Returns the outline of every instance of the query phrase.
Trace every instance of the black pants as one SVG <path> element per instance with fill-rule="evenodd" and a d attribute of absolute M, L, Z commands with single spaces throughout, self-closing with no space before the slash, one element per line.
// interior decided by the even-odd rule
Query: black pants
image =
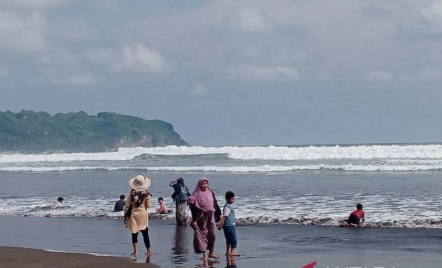
<path fill-rule="evenodd" d="M 347 221 L 348 224 L 352 224 L 359 225 L 360 223 L 360 219 L 355 215 L 350 215 Z"/>
<path fill-rule="evenodd" d="M 149 249 L 150 247 L 150 241 L 148 232 L 148 228 L 145 228 L 147 229 L 141 231 L 141 232 L 143 236 L 144 243 L 146 247 L 146 249 Z M 138 231 L 136 234 L 132 233 L 132 243 L 138 243 Z"/>

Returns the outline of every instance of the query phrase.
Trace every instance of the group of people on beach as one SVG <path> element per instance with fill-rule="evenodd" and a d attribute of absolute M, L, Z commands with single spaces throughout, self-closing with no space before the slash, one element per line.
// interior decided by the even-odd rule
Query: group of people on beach
<path fill-rule="evenodd" d="M 172 197 L 176 205 L 176 221 L 177 225 L 189 225 L 193 228 L 194 232 L 193 246 L 196 253 L 203 255 L 203 260 L 214 259 L 219 259 L 220 256 L 215 254 L 215 243 L 217 235 L 217 229 L 223 230 L 226 240 L 226 256 L 230 257 L 241 256 L 236 250 L 237 244 L 235 209 L 233 205 L 235 201 L 235 194 L 229 190 L 225 195 L 226 201 L 222 212 L 219 206 L 214 193 L 209 186 L 209 182 L 207 178 L 201 178 L 198 182 L 192 194 L 191 195 L 182 177 L 170 183 L 174 190 Z M 151 205 L 151 195 L 148 190 L 151 184 L 151 180 L 143 174 L 140 174 L 129 180 L 131 190 L 124 204 L 124 224 L 130 229 L 132 236 L 132 242 L 134 251 L 131 256 L 136 259 L 138 255 L 138 232 L 142 233 L 145 246 L 147 250 L 148 259 L 153 253 L 151 247 L 149 236 L 149 221 L 148 216 Z M 169 212 L 164 204 L 164 200 L 161 196 L 158 200 L 160 206 L 156 211 L 161 214 Z M 115 205 L 114 211 L 121 211 L 122 200 L 124 202 L 124 196 L 120 196 L 120 200 Z M 191 213 L 191 218 L 186 214 L 187 206 L 189 206 Z"/>
<path fill-rule="evenodd" d="M 236 221 L 235 210 L 233 205 L 235 202 L 235 194 L 231 191 L 227 191 L 225 195 L 226 202 L 222 211 L 219 206 L 214 192 L 209 186 L 209 180 L 203 177 L 198 182 L 192 194 L 184 183 L 184 178 L 179 178 L 169 184 L 174 190 L 172 198 L 176 205 L 175 209 L 176 225 L 190 225 L 194 231 L 193 246 L 196 253 L 203 255 L 203 260 L 214 259 L 219 259 L 219 256 L 214 253 L 217 234 L 217 229 L 223 230 L 226 241 L 226 257 L 235 257 L 240 255 L 236 250 L 237 244 Z M 152 181 L 142 173 L 129 180 L 129 184 L 131 189 L 126 201 L 124 195 L 120 195 L 120 200 L 115 203 L 114 210 L 116 212 L 124 211 L 124 223 L 126 227 L 130 229 L 132 235 L 133 253 L 130 255 L 136 259 L 138 255 L 138 233 L 141 232 L 143 237 L 143 241 L 147 250 L 146 254 L 148 258 L 153 255 L 149 237 L 149 208 L 151 208 L 151 195 L 148 191 Z M 340 226 L 361 227 L 365 219 L 365 213 L 361 204 L 357 204 L 356 210 L 352 212 L 345 223 Z M 159 208 L 155 211 L 159 214 L 166 214 L 172 212 L 164 205 L 164 198 L 158 198 Z M 59 197 L 56 203 L 52 204 L 52 208 L 59 208 L 63 207 L 63 198 Z M 191 218 L 187 214 L 187 206 L 189 206 L 191 213 Z"/>

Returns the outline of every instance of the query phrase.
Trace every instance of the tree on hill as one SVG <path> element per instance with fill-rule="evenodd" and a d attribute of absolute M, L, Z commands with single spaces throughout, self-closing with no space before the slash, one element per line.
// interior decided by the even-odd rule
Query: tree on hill
<path fill-rule="evenodd" d="M 44 112 L 36 112 L 24 110 L 18 113 L 14 113 L 10 111 L 4 112 L 0 112 L 0 150 L 56 150 L 75 149 L 100 150 L 121 147 L 146 147 L 176 145 L 188 145 L 173 128 L 172 124 L 159 120 L 147 120 L 137 117 L 105 112 L 97 114 L 97 116 L 89 116 L 86 112 L 68 113 L 59 113 L 53 116 Z"/>

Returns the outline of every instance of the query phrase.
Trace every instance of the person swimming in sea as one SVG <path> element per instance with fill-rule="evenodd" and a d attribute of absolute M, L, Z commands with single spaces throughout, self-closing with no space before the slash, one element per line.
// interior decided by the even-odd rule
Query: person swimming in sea
<path fill-rule="evenodd" d="M 158 200 L 159 205 L 160 205 L 158 209 L 157 208 L 156 213 L 161 214 L 168 214 L 169 212 L 166 206 L 165 206 L 163 197 L 159 197 Z"/>
<path fill-rule="evenodd" d="M 120 200 L 116 202 L 114 208 L 114 212 L 117 212 L 124 211 L 125 205 L 126 204 L 125 197 L 124 195 L 120 195 Z"/>
<path fill-rule="evenodd" d="M 363 223 L 365 220 L 365 213 L 363 209 L 363 205 L 361 204 L 357 204 L 356 209 L 356 210 L 352 212 L 347 220 L 346 224 L 342 225 L 344 226 L 357 227 L 363 227 Z"/>
<path fill-rule="evenodd" d="M 51 209 L 57 209 L 64 208 L 63 201 L 64 203 L 64 198 L 62 197 L 60 197 L 56 200 L 58 201 L 54 203 L 51 207 Z"/>

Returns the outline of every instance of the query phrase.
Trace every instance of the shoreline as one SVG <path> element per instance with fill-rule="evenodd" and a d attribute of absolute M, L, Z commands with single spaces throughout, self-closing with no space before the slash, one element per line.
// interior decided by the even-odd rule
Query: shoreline
<path fill-rule="evenodd" d="M 67 268 L 84 267 L 95 267 L 120 268 L 133 267 L 133 263 L 129 258 L 114 256 L 99 256 L 87 253 L 65 252 L 59 252 L 41 249 L 36 249 L 17 247 L 8 247 L 0 246 L 0 267 L 5 268 L 30 268 L 53 267 Z M 152 264 L 147 264 L 146 262 L 145 267 L 152 268 L 158 268 L 159 266 Z"/>
<path fill-rule="evenodd" d="M 243 255 L 236 259 L 236 266 L 244 268 L 302 267 L 316 260 L 318 264 L 315 268 L 336 267 L 381 267 L 412 268 L 416 267 L 439 268 L 442 258 L 441 231 L 433 229 L 380 228 L 342 228 L 321 226 L 267 225 L 239 225 L 238 230 L 238 251 Z M 6 247 L 43 249 L 54 254 L 86 254 L 94 257 L 109 258 L 118 258 L 121 265 L 127 265 L 132 249 L 129 231 L 125 228 L 120 220 L 113 220 L 78 218 L 52 218 L 8 217 L 0 216 L 0 245 Z M 151 221 L 149 233 L 154 254 L 151 259 L 151 263 L 165 267 L 192 267 L 204 265 L 200 255 L 195 254 L 192 247 L 193 231 L 190 227 L 178 226 L 169 221 Z M 225 241 L 223 233 L 219 231 L 214 252 L 222 256 L 225 250 Z M 139 243 L 139 262 L 145 262 L 145 248 Z M 213 267 L 219 268 L 226 267 L 226 257 L 221 257 L 218 263 L 214 263 Z M 39 267 L 61 267 L 71 268 L 68 266 L 47 265 Z M 94 266 L 80 265 L 76 267 L 102 267 Z"/>
<path fill-rule="evenodd" d="M 322 219 L 301 218 L 273 219 L 263 216 L 259 216 L 257 217 L 237 218 L 237 226 L 244 226 L 310 226 L 333 227 L 342 227 L 341 224 L 347 222 L 344 217 L 340 222 L 333 219 L 326 218 Z M 391 229 L 389 228 L 410 229 L 442 229 L 442 219 L 438 220 L 428 219 L 419 221 L 417 220 L 410 221 L 402 220 L 394 220 L 386 222 L 365 222 L 363 228 L 384 228 Z M 42 216 L 30 215 L 23 214 L 25 215 L 0 215 L 0 217 L 13 217 L 36 218 L 52 218 L 67 219 L 71 218 L 90 219 L 119 220 L 123 220 L 123 216 L 110 216 L 105 214 L 92 216 L 88 215 L 75 215 L 73 214 L 64 216 L 47 214 Z M 149 213 L 149 221 L 168 222 L 175 222 L 175 214 L 173 213 L 164 215 L 152 213 Z"/>

